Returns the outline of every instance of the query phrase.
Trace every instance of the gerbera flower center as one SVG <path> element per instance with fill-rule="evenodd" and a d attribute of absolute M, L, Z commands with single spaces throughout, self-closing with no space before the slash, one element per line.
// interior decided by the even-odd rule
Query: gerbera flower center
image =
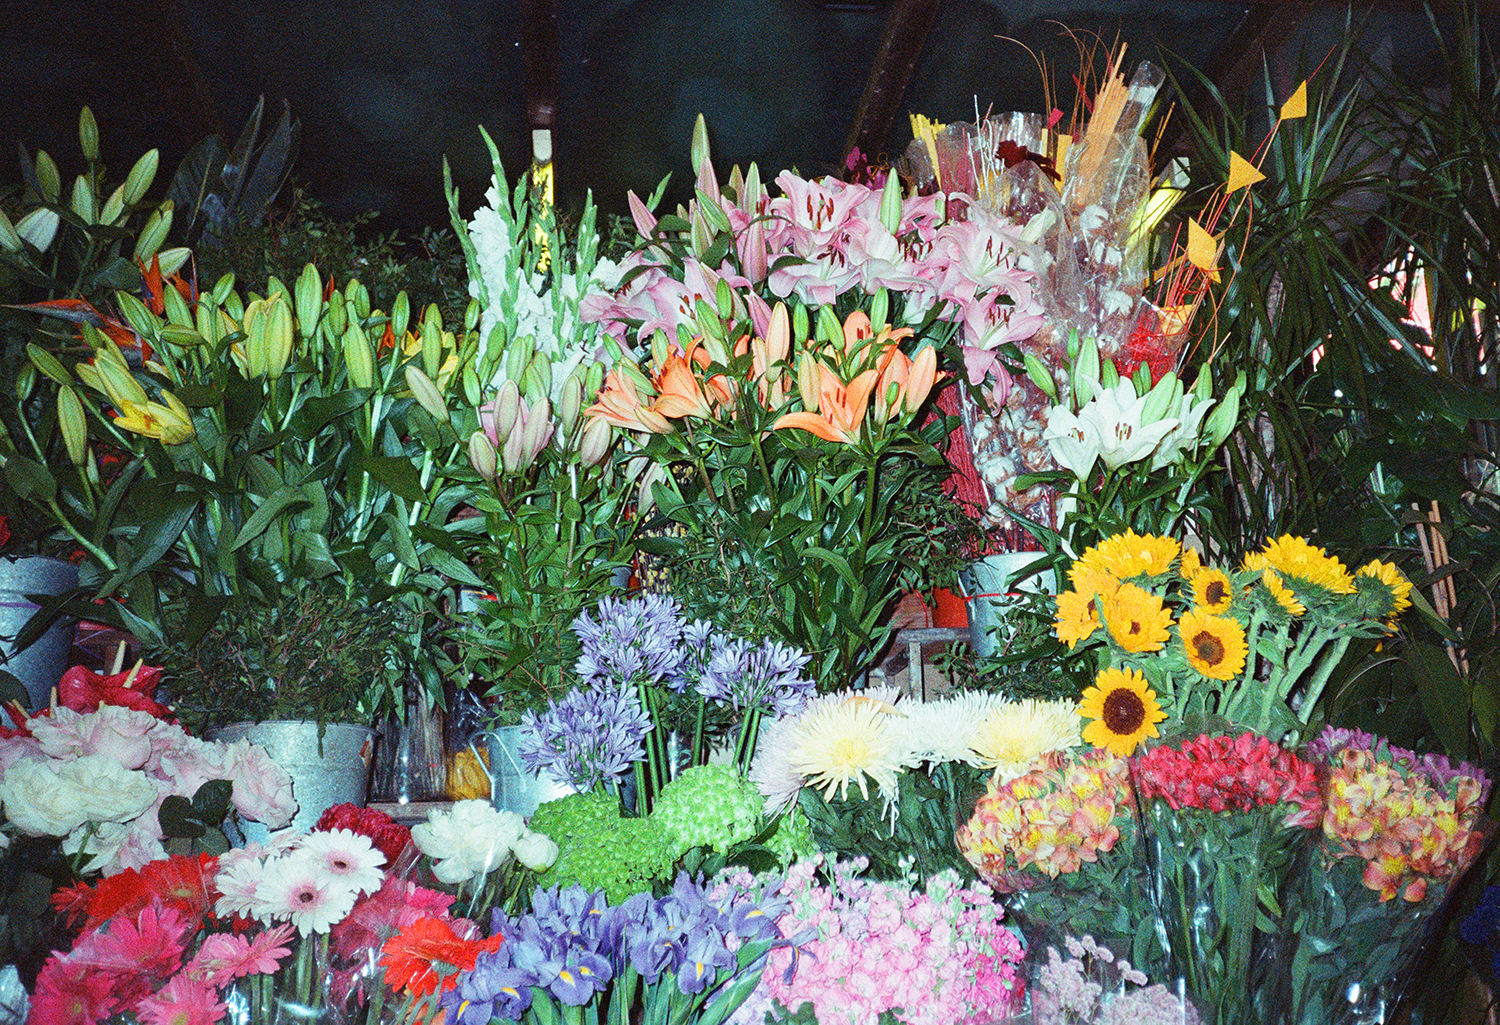
<path fill-rule="evenodd" d="M 1201 631 L 1194 635 L 1192 642 L 1194 650 L 1200 659 L 1209 666 L 1217 666 L 1222 663 L 1226 656 L 1226 652 L 1223 642 L 1219 637 L 1208 631 Z"/>
<path fill-rule="evenodd" d="M 1110 731 L 1117 734 L 1131 734 L 1140 729 L 1144 722 L 1146 709 L 1140 697 L 1129 689 L 1117 688 L 1109 693 L 1104 700 L 1102 721 Z"/>
<path fill-rule="evenodd" d="M 318 894 L 314 891 L 310 889 L 304 889 L 295 893 L 293 898 L 296 903 L 305 906 L 316 904 L 318 900 Z"/>

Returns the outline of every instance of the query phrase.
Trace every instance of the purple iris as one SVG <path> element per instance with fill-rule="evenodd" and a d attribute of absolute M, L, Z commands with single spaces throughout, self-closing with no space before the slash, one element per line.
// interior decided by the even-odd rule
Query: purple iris
<path fill-rule="evenodd" d="M 441 995 L 440 1001 L 445 1011 L 444 1020 L 462 1025 L 486 1025 L 495 1018 L 518 1020 L 532 1003 L 532 987 L 538 980 L 532 972 L 512 964 L 512 953 L 509 945 L 503 945 L 499 950 L 478 954 L 473 969 L 461 975 L 457 986 Z"/>
<path fill-rule="evenodd" d="M 612 781 L 645 755 L 643 740 L 652 726 L 635 690 L 623 682 L 578 688 L 551 702 L 543 713 L 529 711 L 523 718 L 520 757 L 532 771 L 546 771 L 553 779 L 570 784 L 580 791 L 588 791 L 602 781 Z"/>
<path fill-rule="evenodd" d="M 581 653 L 574 670 L 586 683 L 609 682 L 653 685 L 667 681 L 679 675 L 685 652 L 681 644 L 684 626 L 676 600 L 657 594 L 647 594 L 629 599 L 603 598 L 596 608 L 597 620 L 586 612 L 576 618 L 571 627 L 581 642 Z"/>

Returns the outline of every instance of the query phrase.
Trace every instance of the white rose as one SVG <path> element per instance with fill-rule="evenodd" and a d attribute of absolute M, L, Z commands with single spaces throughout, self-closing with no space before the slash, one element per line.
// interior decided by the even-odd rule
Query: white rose
<path fill-rule="evenodd" d="M 551 867 L 555 862 L 560 853 L 558 845 L 545 834 L 527 830 L 515 843 L 512 849 L 518 861 L 527 868 L 536 871 L 541 871 Z"/>
<path fill-rule="evenodd" d="M 60 786 L 77 790 L 81 805 L 85 813 L 84 821 L 107 822 L 129 822 L 139 817 L 159 799 L 157 785 L 146 774 L 124 768 L 119 762 L 106 755 L 87 755 L 62 766 L 58 774 Z"/>
<path fill-rule="evenodd" d="M 31 836 L 66 836 L 87 820 L 82 796 L 75 789 L 62 785 L 53 762 L 38 760 L 25 760 L 12 765 L 0 781 L 0 805 L 10 823 L 24 834 Z"/>

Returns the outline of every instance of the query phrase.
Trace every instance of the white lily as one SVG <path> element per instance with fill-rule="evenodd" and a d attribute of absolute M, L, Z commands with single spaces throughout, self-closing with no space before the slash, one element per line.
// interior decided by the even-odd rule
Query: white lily
<path fill-rule="evenodd" d="M 1214 403 L 1211 398 L 1194 403 L 1194 394 L 1190 393 L 1182 398 L 1175 427 L 1162 438 L 1153 452 L 1151 469 L 1155 471 L 1178 462 L 1183 453 L 1197 448 L 1200 441 L 1199 428 L 1205 416 Z"/>
<path fill-rule="evenodd" d="M 1153 452 L 1159 444 L 1180 422 L 1176 417 L 1165 418 L 1148 424 L 1142 423 L 1146 397 L 1137 395 L 1134 385 L 1128 378 L 1109 388 L 1100 388 L 1094 396 L 1079 412 L 1079 419 L 1093 424 L 1101 440 L 1100 457 L 1110 469 L 1145 458 Z"/>
<path fill-rule="evenodd" d="M 1102 440 L 1094 421 L 1081 418 L 1069 410 L 1065 404 L 1058 404 L 1049 409 L 1044 437 L 1054 462 L 1070 471 L 1079 481 L 1087 481 L 1102 448 Z"/>

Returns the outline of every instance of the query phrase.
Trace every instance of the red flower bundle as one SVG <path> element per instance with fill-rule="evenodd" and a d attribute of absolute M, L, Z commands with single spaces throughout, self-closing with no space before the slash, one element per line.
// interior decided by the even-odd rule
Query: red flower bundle
<path fill-rule="evenodd" d="M 1248 811 L 1282 802 L 1295 806 L 1283 824 L 1290 826 L 1314 826 L 1321 820 L 1322 806 L 1315 766 L 1264 737 L 1248 732 L 1235 736 L 1201 734 L 1183 741 L 1177 746 L 1158 746 L 1135 760 L 1136 781 L 1142 801 L 1162 798 L 1174 809 L 1193 808 L 1211 811 Z"/>

